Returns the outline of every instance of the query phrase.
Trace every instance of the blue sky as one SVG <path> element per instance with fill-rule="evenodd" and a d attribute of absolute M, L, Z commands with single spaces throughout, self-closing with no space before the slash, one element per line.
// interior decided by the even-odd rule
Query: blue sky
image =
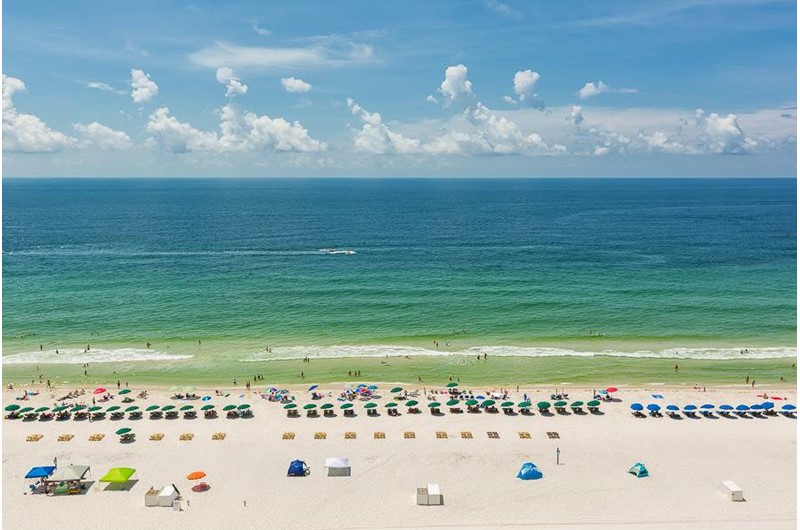
<path fill-rule="evenodd" d="M 103 1 L 7 2 L 3 7 L 3 167 L 6 176 L 594 176 L 748 175 L 789 176 L 796 174 L 796 6 L 791 0 L 683 0 L 635 2 L 533 2 L 488 0 L 431 2 L 137 2 L 135 6 Z"/>

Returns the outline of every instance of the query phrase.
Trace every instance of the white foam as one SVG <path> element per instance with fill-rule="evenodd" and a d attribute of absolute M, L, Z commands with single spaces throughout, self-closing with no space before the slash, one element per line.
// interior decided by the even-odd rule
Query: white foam
<path fill-rule="evenodd" d="M 2 364 L 72 364 L 95 363 L 123 362 L 160 361 L 187 359 L 194 356 L 186 355 L 172 354 L 156 350 L 131 348 L 109 349 L 98 348 L 87 351 L 83 349 L 59 349 L 58 355 L 54 350 L 27 352 L 6 355 L 2 357 Z"/>
<path fill-rule="evenodd" d="M 547 347 L 491 346 L 472 347 L 462 350 L 433 350 L 419 347 L 395 345 L 336 345 L 334 346 L 302 346 L 274 348 L 272 353 L 258 353 L 246 358 L 238 359 L 242 362 L 258 362 L 280 360 L 292 360 L 305 357 L 318 358 L 379 357 L 428 356 L 451 356 L 456 355 L 476 357 L 485 355 L 495 357 L 593 357 L 597 356 L 666 359 L 730 360 L 737 359 L 769 359 L 792 358 L 797 357 L 797 349 L 793 347 L 778 347 L 750 348 L 744 356 L 739 348 L 694 348 L 684 347 L 655 350 L 622 351 L 618 350 L 586 351 Z"/>

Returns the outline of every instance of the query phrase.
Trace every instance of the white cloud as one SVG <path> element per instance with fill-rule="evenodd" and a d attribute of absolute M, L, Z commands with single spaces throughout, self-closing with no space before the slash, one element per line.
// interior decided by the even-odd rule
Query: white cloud
<path fill-rule="evenodd" d="M 757 148 L 758 144 L 754 139 L 747 137 L 739 125 L 737 116 L 732 114 L 722 117 L 714 112 L 706 116 L 702 109 L 697 109 L 696 114 L 697 123 L 705 131 L 701 139 L 707 151 L 715 153 L 728 154 L 740 154 L 750 152 Z"/>
<path fill-rule="evenodd" d="M 134 103 L 145 103 L 151 101 L 158 93 L 158 87 L 156 83 L 151 80 L 148 74 L 139 69 L 131 69 L 131 86 L 132 88 L 131 97 Z"/>
<path fill-rule="evenodd" d="M 487 8 L 499 14 L 516 18 L 521 18 L 523 14 L 518 11 L 510 6 L 506 4 L 501 3 L 495 0 L 488 0 L 483 3 Z"/>
<path fill-rule="evenodd" d="M 536 83 L 541 77 L 539 73 L 529 70 L 515 72 L 514 81 L 514 90 L 521 101 L 532 98 L 536 96 L 534 92 Z"/>
<path fill-rule="evenodd" d="M 15 93 L 23 93 L 27 90 L 24 82 L 19 79 L 2 74 L 2 124 L 3 150 L 11 152 L 39 153 L 56 152 L 75 145 L 75 139 L 57 131 L 51 129 L 37 116 L 18 112 L 12 99 Z"/>
<path fill-rule="evenodd" d="M 505 96 L 503 96 L 503 100 L 507 103 L 514 105 L 518 105 L 518 101 L 512 97 L 507 95 Z"/>
<path fill-rule="evenodd" d="M 81 143 L 81 147 L 97 147 L 102 149 L 119 150 L 130 148 L 133 144 L 130 138 L 126 133 L 112 129 L 97 122 L 93 122 L 88 124 L 74 123 L 73 127 L 84 139 Z"/>
<path fill-rule="evenodd" d="M 265 36 L 272 35 L 273 31 L 263 28 L 259 27 L 258 22 L 254 19 L 253 18 L 250 22 L 252 30 L 257 34 L 263 36 Z"/>
<path fill-rule="evenodd" d="M 226 86 L 226 97 L 232 97 L 246 94 L 248 90 L 248 86 L 242 83 L 238 77 L 234 73 L 232 69 L 228 67 L 222 67 L 216 70 L 216 78 L 219 83 Z"/>
<path fill-rule="evenodd" d="M 596 83 L 592 82 L 588 82 L 580 89 L 578 93 L 581 98 L 584 99 L 604 93 L 638 93 L 638 89 L 632 88 L 619 88 L 621 89 L 613 88 L 606 84 L 601 80 Z"/>
<path fill-rule="evenodd" d="M 446 99 L 446 105 L 463 98 L 472 98 L 474 95 L 472 89 L 472 82 L 467 78 L 468 68 L 462 64 L 448 67 L 445 71 L 445 78 L 438 90 Z"/>
<path fill-rule="evenodd" d="M 435 96 L 431 95 L 429 95 L 426 97 L 426 101 L 430 103 L 437 104 L 438 104 L 438 100 Z"/>
<path fill-rule="evenodd" d="M 215 69 L 226 66 L 239 69 L 274 70 L 289 70 L 301 68 L 326 68 L 374 62 L 375 60 L 372 46 L 340 38 L 314 38 L 307 46 L 290 47 L 270 47 L 242 46 L 223 41 L 217 41 L 213 45 L 189 54 L 188 58 L 192 64 Z"/>
<path fill-rule="evenodd" d="M 354 145 L 357 151 L 375 154 L 412 154 L 421 152 L 421 145 L 419 140 L 411 138 L 392 132 L 382 121 L 380 114 L 368 112 L 350 98 L 347 98 L 347 105 L 351 112 L 362 120 L 363 126 L 355 132 Z"/>
<path fill-rule="evenodd" d="M 293 77 L 289 77 L 287 78 L 282 78 L 281 83 L 283 87 L 287 92 L 298 93 L 305 93 L 309 92 L 312 88 L 311 84 L 306 82 L 301 79 Z"/>
<path fill-rule="evenodd" d="M 584 119 L 582 111 L 583 110 L 582 106 L 573 105 L 570 111 L 569 119 L 571 123 L 577 127 L 581 127 L 580 126 Z"/>
<path fill-rule="evenodd" d="M 150 115 L 146 128 L 147 132 L 151 134 L 150 143 L 160 146 L 169 151 L 178 153 L 189 152 L 215 153 L 254 152 L 260 151 L 297 152 L 317 152 L 326 150 L 328 145 L 310 137 L 307 130 L 297 121 L 291 123 L 282 118 L 272 118 L 249 112 L 239 112 L 233 105 L 227 104 L 220 111 L 220 133 L 198 130 L 188 123 L 181 122 L 169 113 L 169 109 L 165 107 L 159 108 Z"/>
<path fill-rule="evenodd" d="M 90 82 L 85 84 L 86 88 L 90 88 L 121 95 L 125 94 L 126 92 L 117 89 L 104 82 Z"/>

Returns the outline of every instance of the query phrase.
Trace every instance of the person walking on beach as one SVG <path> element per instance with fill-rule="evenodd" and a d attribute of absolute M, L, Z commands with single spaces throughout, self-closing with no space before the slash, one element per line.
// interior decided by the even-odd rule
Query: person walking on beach
<path fill-rule="evenodd" d="M 752 388 L 754 388 L 756 382 L 755 379 L 753 379 L 751 385 Z"/>

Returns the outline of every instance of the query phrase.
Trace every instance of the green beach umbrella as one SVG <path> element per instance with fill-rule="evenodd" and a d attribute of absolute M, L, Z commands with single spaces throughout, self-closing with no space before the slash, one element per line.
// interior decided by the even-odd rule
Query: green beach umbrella
<path fill-rule="evenodd" d="M 554 407 L 562 408 L 560 407 L 565 407 L 569 404 L 565 401 L 558 401 L 553 404 Z"/>
<path fill-rule="evenodd" d="M 139 410 L 139 406 L 129 406 L 123 411 L 126 412 L 133 412 Z"/>
<path fill-rule="evenodd" d="M 34 410 L 33 407 L 25 407 L 21 409 L 18 412 L 24 414 L 30 412 Z"/>
<path fill-rule="evenodd" d="M 207 410 L 211 410 L 215 408 L 215 405 L 211 404 L 208 404 L 201 407 L 201 410 L 205 411 Z"/>
<path fill-rule="evenodd" d="M 162 408 L 162 411 L 170 411 L 175 409 L 176 407 L 173 405 L 167 405 Z"/>
<path fill-rule="evenodd" d="M 242 404 L 240 404 L 237 408 L 240 410 L 242 410 L 250 408 L 250 405 L 246 403 Z"/>
<path fill-rule="evenodd" d="M 63 405 L 62 406 L 58 406 L 54 408 L 53 407 L 53 412 L 60 412 L 68 409 L 70 407 Z"/>
<path fill-rule="evenodd" d="M 115 434 L 120 435 L 120 436 L 131 432 L 132 430 L 132 428 L 126 427 L 118 430 L 117 430 Z"/>
<path fill-rule="evenodd" d="M 70 410 L 73 412 L 80 411 L 86 408 L 84 405 L 76 405 Z"/>
<path fill-rule="evenodd" d="M 518 407 L 523 408 L 530 408 L 531 406 L 531 402 L 529 401 L 523 401 L 518 404 Z"/>
<path fill-rule="evenodd" d="M 183 406 L 178 410 L 182 411 L 186 411 L 193 410 L 195 406 L 188 404 Z"/>
<path fill-rule="evenodd" d="M 316 404 L 310 403 L 311 404 L 307 404 L 302 408 L 306 410 L 311 410 L 316 408 L 317 406 Z"/>
<path fill-rule="evenodd" d="M 289 410 L 289 409 L 293 409 L 297 407 L 297 404 L 293 403 L 290 403 L 286 405 L 282 408 Z"/>
<path fill-rule="evenodd" d="M 349 409 L 353 407 L 353 403 L 345 403 L 340 406 L 341 409 Z"/>
<path fill-rule="evenodd" d="M 450 407 L 459 405 L 460 403 L 460 401 L 456 399 L 451 399 L 445 404 Z"/>
<path fill-rule="evenodd" d="M 370 409 L 378 407 L 376 406 L 378 405 L 374 402 L 370 402 L 366 404 L 364 408 L 366 409 Z"/>
<path fill-rule="evenodd" d="M 429 409 L 430 408 L 436 408 L 441 407 L 441 403 L 437 402 L 432 402 L 428 404 Z"/>
<path fill-rule="evenodd" d="M 393 408 L 397 407 L 397 403 L 391 402 L 388 403 L 384 406 L 388 408 Z"/>
<path fill-rule="evenodd" d="M 5 411 L 7 411 L 11 412 L 19 410 L 21 408 L 20 405 L 15 404 L 11 404 L 5 407 Z"/>
<path fill-rule="evenodd" d="M 539 409 L 546 409 L 550 407 L 551 405 L 550 403 L 546 401 L 543 401 L 536 404 Z"/>
<path fill-rule="evenodd" d="M 572 408 L 578 408 L 583 406 L 584 404 L 584 402 L 580 401 L 575 401 L 569 406 Z"/>
<path fill-rule="evenodd" d="M 457 382 L 450 382 L 445 386 L 449 388 L 457 387 L 459 383 Z"/>
<path fill-rule="evenodd" d="M 150 412 L 152 412 L 157 410 L 161 407 L 158 405 L 151 405 L 146 408 L 145 411 Z"/>
<path fill-rule="evenodd" d="M 127 388 L 125 389 L 121 390 L 117 393 L 120 395 L 124 395 L 130 393 L 131 391 L 131 390 Z"/>
<path fill-rule="evenodd" d="M 45 412 L 49 410 L 49 407 L 45 406 L 44 406 L 36 409 L 35 412 L 38 413 Z"/>
<path fill-rule="evenodd" d="M 102 410 L 102 407 L 100 406 L 92 406 L 87 409 L 88 412 L 96 412 Z"/>
<path fill-rule="evenodd" d="M 600 405 L 600 401 L 596 400 L 592 400 L 587 403 L 587 406 L 592 407 L 599 407 Z"/>
<path fill-rule="evenodd" d="M 487 399 L 482 402 L 482 406 L 485 407 L 490 407 L 495 405 L 495 400 Z"/>
<path fill-rule="evenodd" d="M 479 402 L 478 401 L 474 399 L 470 399 L 465 402 L 465 405 L 470 406 L 475 406 L 479 404 Z"/>
<path fill-rule="evenodd" d="M 404 391 L 402 387 L 395 387 L 390 390 L 391 393 L 396 393 Z"/>
<path fill-rule="evenodd" d="M 108 407 L 107 412 L 113 412 L 118 410 L 122 407 L 115 405 Z"/>
<path fill-rule="evenodd" d="M 99 479 L 99 482 L 120 483 L 126 483 L 135 472 L 135 469 L 129 468 L 113 468 L 105 475 Z"/>
<path fill-rule="evenodd" d="M 514 407 L 514 402 L 510 401 L 506 401 L 501 404 L 501 407 L 504 408 Z"/>
<path fill-rule="evenodd" d="M 172 386 L 169 390 L 169 392 L 175 392 L 179 390 L 181 388 L 177 386 Z"/>
<path fill-rule="evenodd" d="M 406 402 L 406 406 L 409 407 L 414 407 L 418 405 L 419 404 L 418 401 L 414 400 L 409 400 L 411 401 Z"/>
<path fill-rule="evenodd" d="M 330 403 L 326 403 L 320 406 L 322 407 L 319 407 L 323 410 L 328 410 L 333 408 L 334 406 L 334 405 Z"/>
<path fill-rule="evenodd" d="M 230 404 L 223 407 L 223 411 L 229 411 L 234 410 L 236 409 L 236 405 Z"/>

